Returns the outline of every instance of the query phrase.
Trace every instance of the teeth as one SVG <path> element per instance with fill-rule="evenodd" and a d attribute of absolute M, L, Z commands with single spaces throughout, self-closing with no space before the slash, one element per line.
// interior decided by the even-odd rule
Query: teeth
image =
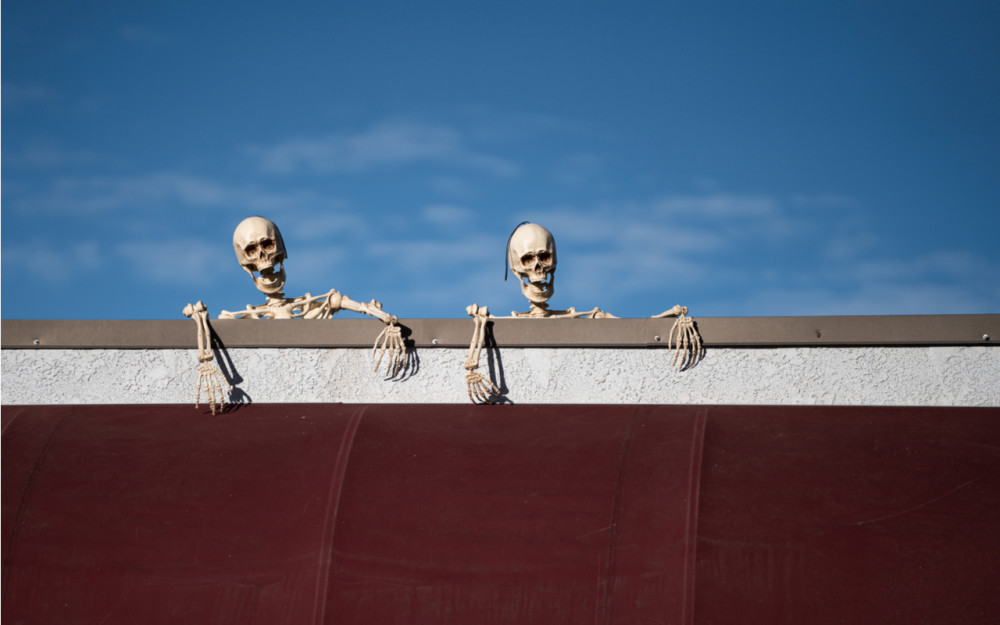
<path fill-rule="evenodd" d="M 254 276 L 256 281 L 262 284 L 268 285 L 272 285 L 280 282 L 281 278 L 280 274 L 270 273 L 266 274 L 262 273 L 258 276 Z"/>

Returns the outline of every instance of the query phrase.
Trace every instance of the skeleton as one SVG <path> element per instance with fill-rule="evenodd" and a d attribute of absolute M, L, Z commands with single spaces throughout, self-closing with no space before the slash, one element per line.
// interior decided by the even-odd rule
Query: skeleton
<path fill-rule="evenodd" d="M 288 257 L 280 231 L 274 223 L 262 217 L 254 216 L 243 220 L 237 227 L 233 236 L 233 246 L 239 264 L 253 279 L 256 288 L 266 296 L 266 302 L 258 305 L 247 305 L 245 310 L 233 312 L 222 310 L 219 319 L 328 319 L 343 309 L 361 313 L 380 319 L 385 325 L 373 344 L 372 356 L 376 372 L 387 354 L 386 377 L 395 377 L 405 363 L 406 351 L 397 318 L 383 311 L 381 303 L 375 300 L 365 303 L 355 301 L 333 289 L 326 293 L 314 296 L 308 293 L 300 297 L 286 298 L 283 292 L 286 276 L 283 264 Z M 207 312 L 200 313 L 196 308 L 205 306 L 200 302 L 195 306 L 189 305 L 183 310 L 188 317 L 194 315 L 199 324 L 199 361 L 204 362 L 201 348 L 202 334 L 207 332 Z M 199 390 L 203 380 L 208 379 L 199 366 Z"/>
<path fill-rule="evenodd" d="M 573 307 L 563 310 L 550 310 L 548 302 L 554 294 L 555 273 L 557 266 L 556 244 L 552 235 L 545 227 L 525 221 L 511 233 L 507 247 L 507 265 L 519 279 L 522 293 L 529 301 L 529 310 L 524 312 L 511 312 L 511 318 L 618 318 L 598 308 L 579 312 Z M 702 358 L 702 341 L 692 318 L 687 317 L 688 308 L 678 305 L 651 317 L 655 318 L 676 317 L 668 335 L 667 348 L 673 350 L 672 366 L 685 371 Z M 494 384 L 476 372 L 484 338 L 484 327 L 490 316 L 486 308 L 474 304 L 467 308 L 467 313 L 474 318 L 476 324 L 468 357 L 464 366 L 469 372 L 466 377 L 469 396 L 473 403 L 491 403 L 501 395 Z"/>

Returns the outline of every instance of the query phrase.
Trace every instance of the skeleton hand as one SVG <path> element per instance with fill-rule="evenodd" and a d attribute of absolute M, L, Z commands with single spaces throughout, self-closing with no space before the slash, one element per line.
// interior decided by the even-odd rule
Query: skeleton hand
<path fill-rule="evenodd" d="M 206 394 L 206 398 L 209 402 L 211 413 L 216 415 L 216 405 L 221 410 L 224 405 L 222 391 L 222 387 L 225 386 L 227 394 L 231 394 L 232 388 L 222 375 L 218 368 L 206 360 L 198 366 L 198 380 L 196 388 L 196 399 L 195 406 L 197 409 L 200 405 L 201 390 L 204 383 Z"/>
<path fill-rule="evenodd" d="M 479 367 L 476 366 L 466 374 L 467 392 L 470 399 L 474 404 L 487 404 L 492 403 L 497 399 L 503 395 L 491 380 L 474 370 Z"/>
<path fill-rule="evenodd" d="M 232 390 L 228 382 L 222 375 L 218 368 L 211 363 L 213 356 L 208 346 L 209 333 L 207 307 L 199 300 L 195 305 L 187 304 L 182 311 L 184 315 L 194 319 L 197 325 L 198 359 L 199 363 L 195 407 L 200 407 L 201 390 L 204 383 L 207 398 L 212 414 L 216 414 L 216 406 L 218 402 L 220 410 L 224 404 L 222 397 L 222 387 L 225 386 L 228 395 Z"/>
<path fill-rule="evenodd" d="M 685 370 L 695 365 L 702 358 L 702 341 L 692 318 L 686 316 L 689 308 L 678 305 L 669 310 L 654 316 L 655 319 L 670 316 L 677 316 L 669 334 L 667 344 L 668 349 L 674 348 L 674 355 L 671 365 L 676 367 L 680 370 Z M 673 346 L 676 340 L 676 347 Z"/>
<path fill-rule="evenodd" d="M 478 371 L 480 353 L 484 343 L 485 332 L 484 328 L 489 318 L 489 313 L 487 307 L 480 307 L 475 303 L 466 308 L 468 314 L 474 318 L 475 328 L 468 355 L 464 368 L 469 372 L 466 374 L 467 392 L 470 399 L 474 404 L 487 404 L 502 396 L 501 392 L 492 381 L 482 375 Z"/>
<path fill-rule="evenodd" d="M 387 362 L 386 377 L 395 377 L 405 361 L 405 344 L 401 335 L 401 328 L 397 325 L 398 319 L 391 315 L 382 331 L 378 336 L 373 347 L 372 356 L 374 360 L 378 349 L 378 355 L 373 369 L 377 372 L 384 356 L 388 350 L 389 358 Z"/>

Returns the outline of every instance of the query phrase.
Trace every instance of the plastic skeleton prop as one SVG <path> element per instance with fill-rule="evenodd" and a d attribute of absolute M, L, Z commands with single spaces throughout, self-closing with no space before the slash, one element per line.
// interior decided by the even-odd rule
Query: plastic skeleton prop
<path fill-rule="evenodd" d="M 266 295 L 266 301 L 259 305 L 247 305 L 245 310 L 233 312 L 222 310 L 219 319 L 327 319 L 344 309 L 376 317 L 385 323 L 385 327 L 377 337 L 372 352 L 376 372 L 387 353 L 386 376 L 393 377 L 398 373 L 405 360 L 405 348 L 397 318 L 383 311 L 381 302 L 373 300 L 367 303 L 356 302 L 334 289 L 326 293 L 314 296 L 308 293 L 301 297 L 286 298 L 283 293 L 286 275 L 283 264 L 288 257 L 280 231 L 274 223 L 262 217 L 255 216 L 246 219 L 237 226 L 233 236 L 234 251 L 241 266 L 253 279 L 257 289 Z M 195 307 L 189 305 L 183 310 L 186 316 L 194 315 L 199 324 L 199 361 L 204 363 L 199 368 L 198 395 L 203 381 L 214 379 L 202 369 L 212 357 L 210 351 L 202 349 L 202 335 L 208 336 L 206 311 L 199 316 L 198 306 L 205 310 L 200 301 Z M 209 397 L 214 412 L 214 402 L 210 390 Z M 221 388 L 206 385 L 207 389 L 217 389 L 221 392 Z M 213 374 L 219 375 L 217 368 Z"/>
<path fill-rule="evenodd" d="M 512 233 L 507 245 L 507 264 L 521 282 L 522 293 L 529 301 L 529 310 L 525 312 L 512 312 L 511 316 L 517 318 L 617 318 L 599 308 L 581 312 L 572 307 L 565 310 L 549 310 L 548 301 L 553 295 L 557 257 L 554 237 L 545 227 L 524 221 Z M 668 335 L 667 347 L 674 350 L 671 365 L 684 370 L 694 365 L 702 357 L 702 343 L 692 318 L 687 317 L 688 308 L 678 305 L 652 318 L 677 317 Z M 467 308 L 467 313 L 475 319 L 475 329 L 467 360 L 465 364 L 468 394 L 473 403 L 489 403 L 501 394 L 495 385 L 476 371 L 485 336 L 484 327 L 490 317 L 487 309 L 474 304 Z"/>

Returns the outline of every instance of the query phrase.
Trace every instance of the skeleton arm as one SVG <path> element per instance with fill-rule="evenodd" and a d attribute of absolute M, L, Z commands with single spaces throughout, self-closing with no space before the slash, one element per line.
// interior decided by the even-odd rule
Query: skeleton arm
<path fill-rule="evenodd" d="M 609 313 L 602 311 L 598 306 L 589 311 L 578 312 L 572 307 L 565 311 L 552 311 L 552 316 L 556 318 L 587 318 L 591 319 L 604 318 L 617 318 L 617 317 Z"/>
<path fill-rule="evenodd" d="M 218 319 L 238 319 L 245 318 L 254 319 L 269 318 L 273 316 L 268 314 L 268 309 L 266 305 L 258 306 L 247 305 L 246 309 L 242 311 L 233 311 L 221 310 Z"/>
<path fill-rule="evenodd" d="M 196 387 L 196 399 L 195 408 L 199 407 L 202 386 L 204 384 L 207 397 L 213 416 L 216 412 L 216 399 L 219 398 L 219 407 L 222 408 L 222 388 L 224 384 L 228 395 L 232 392 L 232 388 L 222 375 L 218 368 L 211 364 L 213 357 L 210 348 L 210 336 L 207 307 L 199 300 L 196 304 L 187 304 L 182 311 L 184 315 L 195 320 L 197 327 L 198 359 L 198 379 Z"/>
<path fill-rule="evenodd" d="M 334 289 L 329 292 L 315 296 L 308 293 L 304 296 L 291 299 L 271 297 L 262 305 L 247 305 L 245 310 L 232 312 L 224 310 L 220 312 L 219 319 L 292 319 L 296 318 L 315 319 L 325 319 L 330 317 L 341 309 L 341 294 Z"/>
<path fill-rule="evenodd" d="M 597 307 L 589 311 L 576 311 L 575 307 L 571 307 L 565 310 L 548 310 L 547 305 L 537 304 L 533 303 L 529 311 L 521 313 L 512 310 L 511 317 L 518 318 L 618 318 L 609 313 L 603 311 Z"/>
<path fill-rule="evenodd" d="M 386 371 L 387 376 L 394 377 L 405 362 L 405 346 L 397 318 L 383 311 L 381 303 L 375 300 L 365 303 L 355 301 L 340 293 L 335 288 L 326 293 L 315 296 L 308 293 L 301 297 L 291 299 L 271 298 L 264 304 L 256 306 L 247 306 L 246 310 L 237 312 L 222 311 L 219 318 L 288 319 L 327 319 L 343 309 L 361 313 L 378 318 L 386 324 L 373 345 L 373 359 L 376 359 L 375 370 L 377 371 L 387 351 L 389 355 Z"/>
<path fill-rule="evenodd" d="M 677 305 L 672 308 L 659 314 L 651 316 L 656 318 L 676 317 L 668 336 L 667 348 L 671 350 L 676 340 L 676 346 L 671 366 L 675 366 L 682 371 L 688 369 L 698 362 L 703 356 L 702 341 L 692 318 L 686 316 L 688 312 L 688 307 Z"/>
<path fill-rule="evenodd" d="M 474 318 L 474 331 L 464 368 L 469 372 L 466 374 L 467 392 L 470 399 L 474 404 L 481 404 L 492 403 L 494 399 L 501 396 L 501 392 L 492 382 L 477 371 L 481 352 L 485 338 L 485 326 L 490 316 L 487 307 L 480 307 L 475 303 L 466 308 L 468 314 Z"/>
<path fill-rule="evenodd" d="M 405 363 L 406 350 L 398 322 L 398 318 L 383 311 L 381 303 L 375 300 L 366 303 L 355 301 L 335 290 L 314 298 L 307 293 L 302 299 L 300 315 L 304 318 L 328 318 L 340 310 L 344 309 L 376 317 L 386 325 L 377 337 L 373 346 L 372 357 L 375 361 L 375 370 L 377 371 L 386 353 L 389 355 L 386 368 L 386 377 L 394 377 Z M 318 300 L 323 302 L 317 305 Z"/>

